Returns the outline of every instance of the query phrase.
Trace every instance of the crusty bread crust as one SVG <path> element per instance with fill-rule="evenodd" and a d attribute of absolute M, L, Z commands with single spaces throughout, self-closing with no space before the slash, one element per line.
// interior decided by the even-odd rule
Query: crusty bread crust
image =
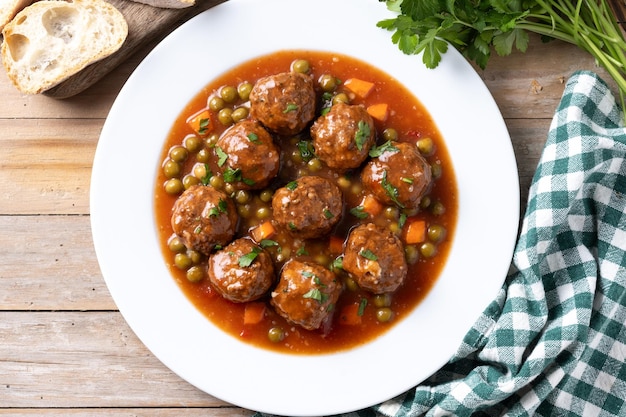
<path fill-rule="evenodd" d="M 5 25 L 12 20 L 13 17 L 20 11 L 27 6 L 33 3 L 34 0 L 0 0 L 0 31 L 2 31 Z"/>
<path fill-rule="evenodd" d="M 159 8 L 166 8 L 177 9 L 190 7 L 195 5 L 195 0 L 133 0 L 133 1 L 144 4 Z"/>
<path fill-rule="evenodd" d="M 92 63 L 107 57 L 119 49 L 128 35 L 128 26 L 124 17 L 115 7 L 103 0 L 41 0 L 23 9 L 5 27 L 3 31 L 4 41 L 1 48 L 2 61 L 9 78 L 21 92 L 28 94 L 38 94 L 58 84 Z"/>

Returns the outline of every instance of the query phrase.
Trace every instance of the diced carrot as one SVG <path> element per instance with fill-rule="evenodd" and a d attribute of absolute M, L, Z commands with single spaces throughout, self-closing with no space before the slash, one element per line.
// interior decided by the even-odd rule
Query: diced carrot
<path fill-rule="evenodd" d="M 346 305 L 342 308 L 340 314 L 339 319 L 339 323 L 343 325 L 360 325 L 362 321 L 361 315 L 359 315 L 361 307 L 358 303 L 354 303 Z"/>
<path fill-rule="evenodd" d="M 203 110 L 191 116 L 187 121 L 188 125 L 199 135 L 203 136 L 208 134 L 213 129 L 210 112 L 207 110 Z"/>
<path fill-rule="evenodd" d="M 404 238 L 406 244 L 414 244 L 423 242 L 426 238 L 426 221 L 419 219 L 414 219 L 407 222 Z"/>
<path fill-rule="evenodd" d="M 266 308 L 265 303 L 259 302 L 250 302 L 245 305 L 244 314 L 244 325 L 249 325 L 256 324 L 260 323 L 263 319 L 265 314 L 265 310 Z"/>
<path fill-rule="evenodd" d="M 383 206 L 373 195 L 369 194 L 363 198 L 361 205 L 363 207 L 363 211 L 373 216 L 375 216 L 381 212 L 383 208 Z"/>
<path fill-rule="evenodd" d="M 356 78 L 350 78 L 344 82 L 345 87 L 356 95 L 361 98 L 366 98 L 374 87 L 374 83 Z"/>
<path fill-rule="evenodd" d="M 260 243 L 263 239 L 267 239 L 274 235 L 276 231 L 272 223 L 269 220 L 262 223 L 256 227 L 251 230 L 250 229 L 250 233 L 255 242 Z"/>
<path fill-rule="evenodd" d="M 377 103 L 367 107 L 367 113 L 374 118 L 382 122 L 386 121 L 388 114 L 388 103 Z"/>
<path fill-rule="evenodd" d="M 343 250 L 343 239 L 340 237 L 336 236 L 332 236 L 330 237 L 329 246 L 329 250 L 331 254 L 336 255 L 341 254 Z"/>

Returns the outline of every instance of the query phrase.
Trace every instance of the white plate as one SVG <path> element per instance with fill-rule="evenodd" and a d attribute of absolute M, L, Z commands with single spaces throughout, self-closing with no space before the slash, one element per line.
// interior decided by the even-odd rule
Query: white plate
<path fill-rule="evenodd" d="M 391 33 L 377 28 L 375 23 L 391 15 L 379 0 L 323 0 L 307 1 L 281 0 L 232 0 L 196 16 L 161 42 L 133 73 L 115 101 L 103 129 L 95 156 L 91 186 L 91 221 L 96 252 L 105 281 L 119 309 L 138 337 L 165 365 L 193 385 L 218 398 L 249 409 L 290 416 L 327 415 L 364 408 L 396 396 L 427 378 L 454 354 L 467 330 L 496 294 L 506 274 L 515 244 L 519 212 L 519 186 L 515 160 L 506 126 L 489 92 L 471 66 L 452 47 L 436 70 L 425 69 L 420 57 L 403 55 L 391 41 Z M 396 77 L 417 96 L 430 112 L 447 143 L 456 173 L 460 196 L 458 225 L 446 268 L 426 299 L 406 318 L 381 337 L 361 347 L 335 354 L 309 356 L 280 354 L 242 343 L 213 326 L 185 297 L 167 271 L 157 240 L 152 193 L 162 145 L 172 124 L 187 102 L 217 75 L 245 60 L 281 49 L 309 49 L 333 51 L 362 59 Z"/>

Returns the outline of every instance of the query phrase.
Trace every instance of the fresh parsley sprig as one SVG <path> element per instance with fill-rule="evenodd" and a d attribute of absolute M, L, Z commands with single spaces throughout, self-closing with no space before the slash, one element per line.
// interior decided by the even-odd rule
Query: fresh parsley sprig
<path fill-rule="evenodd" d="M 499 56 L 506 56 L 516 49 L 525 53 L 529 42 L 528 32 L 539 34 L 544 40 L 557 39 L 574 44 L 591 54 L 602 67 L 606 69 L 618 86 L 623 108 L 626 94 L 626 41 L 607 0 L 378 0 L 386 3 L 389 9 L 398 13 L 396 17 L 380 21 L 377 26 L 393 32 L 392 41 L 406 54 L 422 54 L 422 59 L 427 68 L 436 68 L 450 44 L 454 47 L 484 70 L 493 49 Z"/>

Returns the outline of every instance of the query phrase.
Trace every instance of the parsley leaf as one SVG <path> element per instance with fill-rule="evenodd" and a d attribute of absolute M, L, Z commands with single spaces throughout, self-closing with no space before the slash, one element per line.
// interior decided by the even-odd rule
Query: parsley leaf
<path fill-rule="evenodd" d="M 371 133 L 369 124 L 362 120 L 358 122 L 358 129 L 355 135 L 354 139 L 358 150 L 361 151 L 369 138 Z"/>
<path fill-rule="evenodd" d="M 218 146 L 217 146 L 213 149 L 215 149 L 215 153 L 218 157 L 217 166 L 222 167 L 228 158 L 228 154 L 225 152 Z"/>
<path fill-rule="evenodd" d="M 349 210 L 350 214 L 360 219 L 364 219 L 368 217 L 368 213 L 364 211 L 364 207 L 362 206 L 357 206 Z"/>
<path fill-rule="evenodd" d="M 385 191 L 385 192 L 390 198 L 393 202 L 401 208 L 405 207 L 398 199 L 399 190 L 387 180 L 387 170 L 384 170 L 381 182 L 381 185 Z"/>
<path fill-rule="evenodd" d="M 247 267 L 251 265 L 261 252 L 261 249 L 258 248 L 254 246 L 251 252 L 241 256 L 238 261 L 239 266 L 242 267 Z"/>
<path fill-rule="evenodd" d="M 293 103 L 289 103 L 283 111 L 283 113 L 287 113 L 291 112 L 296 111 L 300 108 L 299 107 L 297 104 Z"/>
<path fill-rule="evenodd" d="M 369 153 L 369 156 L 373 158 L 378 157 L 387 152 L 398 152 L 399 150 L 397 147 L 393 146 L 393 142 L 389 140 L 390 141 L 387 141 L 381 145 L 372 147 Z"/>
<path fill-rule="evenodd" d="M 373 261 L 377 261 L 378 259 L 377 255 L 370 250 L 368 249 L 362 248 L 359 252 L 358 254 L 363 257 L 369 260 Z"/>

